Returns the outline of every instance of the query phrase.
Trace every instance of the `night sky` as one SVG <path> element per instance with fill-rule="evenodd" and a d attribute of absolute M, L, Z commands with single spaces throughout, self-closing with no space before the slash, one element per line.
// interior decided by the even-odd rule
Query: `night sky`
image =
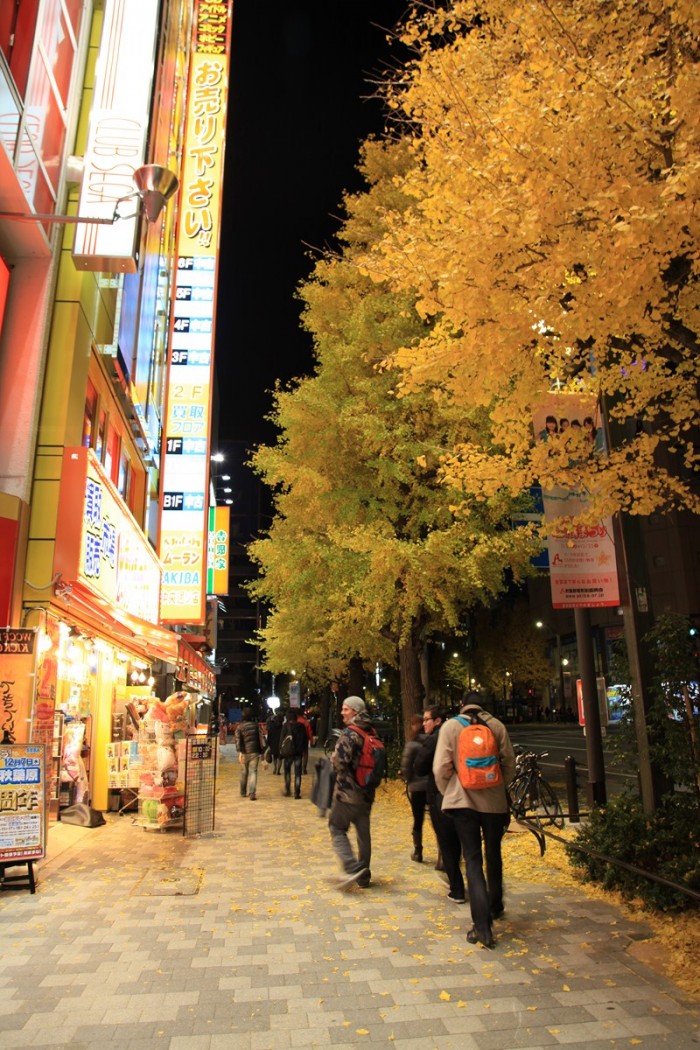
<path fill-rule="evenodd" d="M 259 0 L 234 0 L 233 35 L 216 334 L 216 356 L 220 401 L 219 437 L 255 443 L 274 441 L 275 429 L 263 419 L 272 406 L 269 392 L 278 378 L 284 381 L 309 372 L 312 366 L 311 341 L 299 327 L 300 304 L 294 297 L 295 286 L 311 272 L 310 247 L 332 246 L 343 191 L 360 189 L 361 182 L 355 170 L 360 142 L 370 134 L 382 131 L 384 120 L 380 101 L 367 98 L 374 90 L 368 80 L 385 68 L 397 51 L 386 42 L 384 28 L 392 28 L 408 7 L 406 0 L 363 0 L 340 3 L 335 0 L 291 0 L 277 7 Z"/>

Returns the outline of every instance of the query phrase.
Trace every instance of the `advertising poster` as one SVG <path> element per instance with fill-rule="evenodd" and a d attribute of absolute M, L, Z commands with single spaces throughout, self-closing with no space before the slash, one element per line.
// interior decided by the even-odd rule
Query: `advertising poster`
<path fill-rule="evenodd" d="M 25 742 L 29 740 L 31 712 L 34 692 L 35 652 L 36 631 L 32 629 L 6 628 L 0 630 L 0 741 L 7 743 Z"/>
<path fill-rule="evenodd" d="M 0 744 L 0 864 L 14 863 L 42 858 L 45 854 L 46 830 L 44 791 L 45 767 L 45 753 L 43 745 L 27 744 Z"/>
<path fill-rule="evenodd" d="M 554 486 L 541 491 L 545 521 L 550 525 L 556 521 L 557 525 L 549 534 L 547 542 L 553 608 L 585 608 L 617 606 L 620 602 L 612 519 L 606 518 L 592 525 L 575 524 L 574 520 L 586 513 L 587 497 L 583 494 Z M 534 415 L 535 434 L 540 441 L 559 441 L 569 428 L 579 429 L 583 438 L 585 455 L 605 455 L 604 432 L 596 399 L 589 396 L 553 393 L 544 398 Z"/>

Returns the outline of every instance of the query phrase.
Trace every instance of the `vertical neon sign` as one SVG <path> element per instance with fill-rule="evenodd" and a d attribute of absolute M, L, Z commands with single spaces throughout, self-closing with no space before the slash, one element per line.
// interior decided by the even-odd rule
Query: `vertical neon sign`
<path fill-rule="evenodd" d="M 164 570 L 161 598 L 161 622 L 173 624 L 202 624 L 205 620 L 205 593 L 207 563 L 208 495 L 212 376 L 217 265 L 221 216 L 221 198 L 230 48 L 231 4 L 227 0 L 199 0 L 195 14 L 195 40 L 190 65 L 190 79 L 180 198 L 176 280 L 168 362 L 168 388 L 164 428 L 159 551 Z"/>

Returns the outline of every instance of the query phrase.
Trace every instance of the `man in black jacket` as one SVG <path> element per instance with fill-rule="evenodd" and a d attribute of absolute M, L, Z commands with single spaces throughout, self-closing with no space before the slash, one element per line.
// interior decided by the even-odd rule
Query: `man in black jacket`
<path fill-rule="evenodd" d="M 253 717 L 251 709 L 247 707 L 242 709 L 242 720 L 237 727 L 235 733 L 235 743 L 241 764 L 240 785 L 240 793 L 243 798 L 247 793 L 251 801 L 256 799 L 257 775 L 260 759 L 265 747 L 265 743 L 261 725 Z"/>
<path fill-rule="evenodd" d="M 285 721 L 282 726 L 280 736 L 280 747 L 283 764 L 284 784 L 284 796 L 291 796 L 291 775 L 292 765 L 294 768 L 294 799 L 301 799 L 301 786 L 302 768 L 305 745 L 308 740 L 306 728 L 299 722 L 297 709 L 291 707 L 287 713 Z M 285 746 L 286 739 L 291 737 L 291 745 Z"/>
<path fill-rule="evenodd" d="M 461 843 L 452 819 L 442 812 L 442 796 L 437 788 L 433 772 L 433 760 L 437 744 L 439 731 L 444 719 L 444 712 L 438 705 L 425 707 L 423 718 L 424 737 L 414 760 L 413 771 L 416 776 L 427 776 L 428 780 L 426 796 L 430 816 L 442 858 L 450 889 L 448 895 L 448 900 L 459 904 L 466 903 L 465 886 L 461 866 Z"/>

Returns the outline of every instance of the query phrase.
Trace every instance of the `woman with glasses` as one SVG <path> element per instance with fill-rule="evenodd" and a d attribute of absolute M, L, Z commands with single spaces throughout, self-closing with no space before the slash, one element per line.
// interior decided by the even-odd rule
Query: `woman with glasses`
<path fill-rule="evenodd" d="M 426 795 L 429 813 L 442 859 L 445 876 L 449 884 L 448 900 L 458 905 L 466 902 L 465 884 L 461 868 L 461 843 L 452 819 L 442 812 L 442 796 L 437 788 L 433 772 L 433 760 L 437 744 L 439 731 L 444 719 L 444 712 L 438 705 L 431 705 L 423 712 L 423 730 L 425 734 L 413 766 L 414 775 L 427 777 Z"/>

